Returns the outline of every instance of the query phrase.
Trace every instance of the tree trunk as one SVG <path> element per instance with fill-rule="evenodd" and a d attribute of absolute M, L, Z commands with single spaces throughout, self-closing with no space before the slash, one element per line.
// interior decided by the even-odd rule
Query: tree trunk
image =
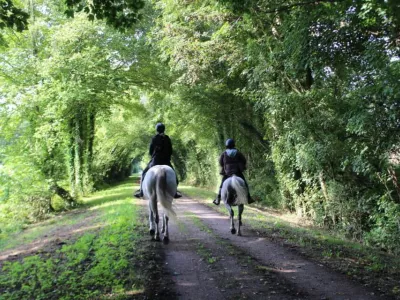
<path fill-rule="evenodd" d="M 95 134 L 95 112 L 90 112 L 88 120 L 89 124 L 88 129 L 88 140 L 87 144 L 88 162 L 88 172 L 91 172 L 93 157 L 93 149 Z"/>
<path fill-rule="evenodd" d="M 76 191 L 75 182 L 76 182 L 75 177 L 75 140 L 74 127 L 75 121 L 71 120 L 69 124 L 69 133 L 70 135 L 68 149 L 67 164 L 69 175 L 69 181 L 71 190 L 71 194 L 74 196 L 76 195 Z"/>
<path fill-rule="evenodd" d="M 81 135 L 81 129 L 82 131 L 80 117 L 78 114 L 75 119 L 75 125 L 74 132 L 75 142 L 74 140 L 75 148 L 74 164 L 75 170 L 75 186 L 79 194 L 83 193 L 82 171 L 83 151 Z"/>
<path fill-rule="evenodd" d="M 74 199 L 68 191 L 61 187 L 56 183 L 53 183 L 50 188 L 51 192 L 52 191 L 64 200 L 68 207 L 75 207 L 77 204 L 76 200 Z"/>
<path fill-rule="evenodd" d="M 85 116 L 85 129 L 82 135 L 84 140 L 83 144 L 85 148 L 83 152 L 84 156 L 83 163 L 83 184 L 85 192 L 91 191 L 92 185 L 92 176 L 91 176 L 93 156 L 93 148 L 95 133 L 94 135 L 95 125 L 95 112 L 91 111 Z"/>

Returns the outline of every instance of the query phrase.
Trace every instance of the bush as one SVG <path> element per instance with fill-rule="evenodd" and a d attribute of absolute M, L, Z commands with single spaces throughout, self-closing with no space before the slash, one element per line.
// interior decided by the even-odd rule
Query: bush
<path fill-rule="evenodd" d="M 400 254 L 400 204 L 394 202 L 386 195 L 379 199 L 378 204 L 377 202 L 378 209 L 370 218 L 371 222 L 373 223 L 372 228 L 369 232 L 365 233 L 365 242 L 370 245 L 378 247 L 382 249 L 386 249 L 390 252 L 397 255 Z"/>

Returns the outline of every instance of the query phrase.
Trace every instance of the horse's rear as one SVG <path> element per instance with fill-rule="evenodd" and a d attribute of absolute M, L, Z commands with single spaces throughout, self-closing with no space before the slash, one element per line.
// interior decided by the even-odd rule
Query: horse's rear
<path fill-rule="evenodd" d="M 231 206 L 238 206 L 238 218 L 239 222 L 237 234 L 240 236 L 241 234 L 241 229 L 242 223 L 241 218 L 244 208 L 244 204 L 248 204 L 248 192 L 245 183 L 243 179 L 235 175 L 233 175 L 224 181 L 221 191 L 221 198 L 228 210 L 230 214 L 231 227 L 230 228 L 232 234 L 236 234 L 236 230 L 234 224 L 234 212 Z"/>
<path fill-rule="evenodd" d="M 149 169 L 144 179 L 142 187 L 143 187 L 144 198 L 149 200 L 149 211 L 150 233 L 154 238 L 156 240 L 160 240 L 158 227 L 159 219 L 158 208 L 157 203 L 159 202 L 163 208 L 164 212 L 162 231 L 160 232 L 164 233 L 164 241 L 168 242 L 169 238 L 168 229 L 168 222 L 170 217 L 176 215 L 172 207 L 173 196 L 175 195 L 177 188 L 175 171 L 172 168 L 166 165 L 158 165 Z"/>

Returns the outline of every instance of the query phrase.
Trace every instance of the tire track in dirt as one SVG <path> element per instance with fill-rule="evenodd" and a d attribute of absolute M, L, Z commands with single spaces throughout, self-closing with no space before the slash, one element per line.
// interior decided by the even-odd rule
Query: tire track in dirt
<path fill-rule="evenodd" d="M 193 203 L 182 199 L 176 207 L 179 220 L 170 221 L 170 244 L 163 247 L 168 273 L 172 276 L 179 299 L 200 299 L 205 297 L 209 299 L 307 299 L 283 278 L 262 268 L 257 269 L 259 266 L 258 262 L 253 260 L 245 253 L 216 236 L 202 226 L 197 217 L 187 206 Z"/>
<path fill-rule="evenodd" d="M 163 247 L 167 269 L 173 279 L 177 293 L 180 299 L 198 299 L 206 297 L 208 299 L 361 299 L 384 299 L 374 294 L 372 290 L 351 281 L 345 276 L 316 263 L 309 261 L 285 248 L 257 235 L 257 233 L 244 226 L 242 232 L 243 236 L 239 237 L 230 233 L 228 217 L 222 215 L 208 207 L 188 198 L 184 198 L 174 201 L 178 216 L 178 220 L 170 220 L 170 244 Z M 246 224 L 246 213 L 242 221 Z"/>

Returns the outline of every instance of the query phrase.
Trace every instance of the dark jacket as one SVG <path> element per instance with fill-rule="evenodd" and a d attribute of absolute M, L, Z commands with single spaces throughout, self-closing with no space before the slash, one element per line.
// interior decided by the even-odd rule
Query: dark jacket
<path fill-rule="evenodd" d="M 149 149 L 149 154 L 151 155 L 152 159 L 152 165 L 160 165 L 164 164 L 169 165 L 170 163 L 172 152 L 172 144 L 170 139 L 167 135 L 163 134 L 157 134 L 152 138 Z"/>
<path fill-rule="evenodd" d="M 221 175 L 225 175 L 230 176 L 234 174 L 241 174 L 246 168 L 246 159 L 243 154 L 236 149 L 226 149 L 221 155 L 219 161 L 219 163 L 222 169 L 221 171 Z"/>

